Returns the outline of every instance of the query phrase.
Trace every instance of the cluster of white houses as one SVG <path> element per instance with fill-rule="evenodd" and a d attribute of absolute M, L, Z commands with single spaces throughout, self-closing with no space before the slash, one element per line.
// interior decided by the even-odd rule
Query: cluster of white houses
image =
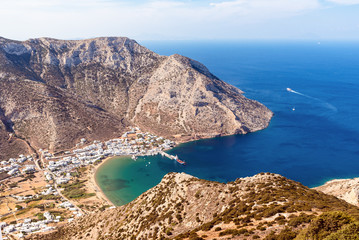
<path fill-rule="evenodd" d="M 69 173 L 76 168 L 93 164 L 98 161 L 106 157 L 126 155 L 133 155 L 137 156 L 144 155 L 155 155 L 160 153 L 161 151 L 172 148 L 174 146 L 174 142 L 154 135 L 149 133 L 142 133 L 139 128 L 132 128 L 132 130 L 127 132 L 120 138 L 112 139 L 104 142 L 96 141 L 86 146 L 85 147 L 86 139 L 81 139 L 81 143 L 76 146 L 82 146 L 81 148 L 77 148 L 70 152 L 66 152 L 62 157 L 50 155 L 46 150 L 42 151 L 46 155 L 46 159 L 49 160 L 47 168 L 49 172 L 50 172 L 56 176 L 55 180 L 57 184 L 67 183 L 71 180 L 71 176 Z M 52 175 L 46 172 L 46 177 L 49 181 Z"/>
<path fill-rule="evenodd" d="M 62 203 L 58 205 L 58 207 L 63 208 L 65 208 L 72 212 L 73 216 L 74 217 L 78 217 L 82 216 L 82 213 L 71 203 L 67 201 L 66 202 L 62 202 Z M 70 222 L 74 219 L 72 218 L 68 219 L 68 221 Z"/>
<path fill-rule="evenodd" d="M 60 217 L 55 217 L 48 212 L 44 212 L 43 215 L 45 219 L 44 220 L 36 221 L 31 220 L 33 219 L 28 218 L 23 220 L 22 222 L 14 224 L 9 224 L 9 225 L 5 222 L 0 223 L 1 228 L 4 235 L 6 235 L 12 233 L 17 233 L 17 237 L 20 238 L 24 237 L 24 234 L 35 232 L 45 232 L 54 229 L 53 227 L 47 225 L 50 223 L 57 222 L 59 222 Z"/>
<path fill-rule="evenodd" d="M 141 156 L 142 155 L 155 155 L 164 150 L 172 148 L 175 142 L 154 135 L 149 133 L 142 133 L 139 128 L 132 128 L 131 131 L 126 132 L 122 137 L 110 140 L 104 142 L 96 141 L 87 144 L 86 139 L 81 139 L 80 143 L 76 145 L 76 149 L 66 152 L 60 156 L 55 156 L 47 151 L 40 149 L 41 158 L 47 161 L 43 169 L 44 176 L 46 181 L 56 183 L 56 185 L 52 184 L 48 184 L 44 190 L 40 194 L 23 196 L 10 195 L 18 201 L 24 201 L 30 199 L 35 199 L 42 195 L 52 195 L 59 196 L 57 185 L 68 183 L 74 177 L 70 174 L 74 169 L 92 164 L 106 157 L 125 155 Z M 55 219 L 47 212 L 44 213 L 45 220 L 35 222 L 30 219 L 25 219 L 23 223 L 12 224 L 0 223 L 2 227 L 2 233 L 6 235 L 10 233 L 14 234 L 18 234 L 17 237 L 21 238 L 27 233 L 52 230 L 52 227 L 47 226 L 48 223 L 58 222 L 61 219 Z M 9 175 L 13 176 L 23 173 L 30 173 L 36 171 L 35 165 L 29 164 L 28 163 L 35 160 L 30 156 L 21 155 L 16 159 L 12 158 L 7 161 L 0 162 L 0 172 L 5 172 Z M 72 221 L 74 217 L 78 217 L 82 215 L 81 210 L 63 198 L 57 207 L 66 209 L 72 212 L 73 215 L 67 220 Z"/>
<path fill-rule="evenodd" d="M 30 218 L 24 219 L 22 221 L 15 224 L 8 224 L 5 222 L 0 223 L 1 228 L 3 235 L 7 235 L 11 233 L 14 237 L 14 235 L 19 238 L 23 238 L 27 234 L 37 232 L 44 232 L 49 231 L 55 228 L 52 226 L 48 226 L 49 223 L 56 223 L 60 222 L 60 216 L 55 217 L 48 212 L 44 212 L 43 216 L 46 220 L 37 221 Z M 82 214 L 78 208 L 71 203 L 65 200 L 57 205 L 58 208 L 64 208 L 72 212 L 72 216 L 66 221 L 70 222 L 76 217 L 82 216 Z M 57 196 L 59 194 L 55 188 L 49 184 L 45 190 L 40 193 L 42 195 L 53 195 Z M 39 194 L 34 195 L 23 196 L 13 195 L 9 195 L 19 201 L 23 201 L 31 199 L 35 199 L 39 197 Z"/>
<path fill-rule="evenodd" d="M 34 172 L 35 170 L 35 165 L 31 164 L 32 165 L 27 165 L 23 166 L 23 163 L 26 162 L 33 162 L 34 159 L 30 156 L 19 155 L 19 158 L 12 158 L 0 162 L 0 173 L 4 172 L 11 176 L 14 176 L 20 174 L 21 172 L 23 173 L 27 173 Z"/>

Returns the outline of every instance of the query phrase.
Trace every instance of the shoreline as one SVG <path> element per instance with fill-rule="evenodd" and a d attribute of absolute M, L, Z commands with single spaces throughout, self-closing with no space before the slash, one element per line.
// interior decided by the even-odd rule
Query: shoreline
<path fill-rule="evenodd" d="M 109 160 L 115 158 L 120 158 L 131 157 L 131 155 L 123 155 L 121 156 L 114 156 L 108 157 L 102 160 L 101 163 L 93 167 L 90 173 L 91 174 L 90 179 L 92 186 L 92 188 L 95 192 L 97 197 L 98 197 L 106 202 L 110 205 L 112 206 L 119 207 L 110 200 L 105 194 L 101 188 L 96 180 L 96 175 L 99 168 Z M 171 149 L 172 148 L 164 150 L 165 151 L 167 151 Z"/>
<path fill-rule="evenodd" d="M 90 179 L 91 177 L 91 182 L 93 186 L 93 190 L 94 190 L 97 196 L 109 204 L 109 205 L 117 207 L 104 193 L 100 186 L 99 185 L 96 180 L 96 174 L 99 168 L 106 162 L 111 159 L 115 157 L 120 157 L 118 156 L 110 156 L 112 157 L 108 157 L 102 160 L 101 163 L 93 167 L 93 168 L 90 174 L 91 174 Z"/>
<path fill-rule="evenodd" d="M 309 188 L 314 189 L 322 187 L 330 184 L 344 182 L 350 180 L 352 180 L 359 179 L 359 176 L 347 176 L 349 177 L 335 178 L 328 178 L 324 180 L 319 184 L 314 186 L 309 187 Z"/>
<path fill-rule="evenodd" d="M 96 180 L 96 175 L 99 168 L 109 160 L 116 157 L 122 158 L 123 157 L 131 157 L 131 155 L 123 155 L 121 156 L 114 156 L 108 157 L 102 160 L 99 164 L 95 166 L 93 164 L 93 167 L 90 172 L 91 176 L 87 176 L 90 180 L 92 186 L 92 190 L 95 192 L 96 196 L 105 202 L 112 206 L 117 207 L 119 207 L 111 201 L 105 194 L 101 188 Z M 220 135 L 209 137 L 211 138 L 200 138 L 187 140 L 175 141 L 175 146 L 171 148 L 164 149 L 163 151 L 165 152 L 170 150 L 183 144 L 191 143 L 192 142 L 204 140 L 219 137 L 228 137 L 233 136 L 238 134 L 232 134 L 230 135 L 226 135 L 220 136 Z"/>
<path fill-rule="evenodd" d="M 344 182 L 348 181 L 355 180 L 359 179 L 359 176 L 355 177 L 341 178 L 334 178 L 330 180 L 329 180 L 322 184 L 311 188 L 312 189 L 321 188 L 319 187 L 327 186 L 331 184 L 335 184 Z"/>
<path fill-rule="evenodd" d="M 327 187 L 328 189 L 333 188 L 330 186 L 344 184 L 344 185 L 348 182 L 357 180 L 358 184 L 359 182 L 359 177 L 349 177 L 345 178 L 336 178 L 328 179 L 321 184 L 317 185 L 319 186 L 310 187 L 308 188 L 313 189 L 337 197 L 351 204 L 356 205 L 358 206 L 358 202 L 354 202 L 350 199 L 348 199 L 342 196 L 340 196 L 336 193 L 328 192 Z M 91 181 L 93 186 L 93 190 L 95 191 L 97 197 L 104 201 L 112 207 L 119 207 L 110 200 L 105 194 L 101 188 L 96 180 L 96 175 L 99 168 L 109 160 L 114 158 L 118 158 L 131 157 L 131 155 L 124 155 L 122 156 L 116 156 L 108 157 L 102 160 L 98 165 L 94 166 L 93 167 L 91 173 Z M 171 149 L 166 149 L 169 150 Z"/>
<path fill-rule="evenodd" d="M 334 196 L 356 206 L 359 206 L 359 202 L 358 200 L 359 195 L 358 191 L 359 183 L 359 177 L 353 177 L 355 178 L 351 178 L 333 179 L 328 181 L 324 184 L 320 186 L 313 188 L 314 189 L 321 192 Z"/>

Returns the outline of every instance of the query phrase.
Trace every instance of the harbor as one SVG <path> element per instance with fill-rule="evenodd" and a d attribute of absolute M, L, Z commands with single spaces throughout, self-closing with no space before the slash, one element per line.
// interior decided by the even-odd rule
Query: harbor
<path fill-rule="evenodd" d="M 175 155 L 175 156 L 162 151 L 158 152 L 163 156 L 176 161 L 177 162 L 182 165 L 186 165 L 186 162 L 179 159 L 177 155 Z"/>

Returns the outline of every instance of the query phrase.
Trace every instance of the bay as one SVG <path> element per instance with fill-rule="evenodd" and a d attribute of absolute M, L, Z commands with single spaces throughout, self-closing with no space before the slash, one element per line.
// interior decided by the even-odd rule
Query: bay
<path fill-rule="evenodd" d="M 219 78 L 241 89 L 247 97 L 260 101 L 274 112 L 274 116 L 268 128 L 261 131 L 244 135 L 230 136 L 196 141 L 183 144 L 169 151 L 187 162 L 185 167 L 173 161 L 159 156 L 139 158 L 136 162 L 129 158 L 114 159 L 110 160 L 100 167 L 96 175 L 99 186 L 110 199 L 118 205 L 128 203 L 145 191 L 159 183 L 162 177 L 169 172 L 184 172 L 201 178 L 223 182 L 232 181 L 240 177 L 250 176 L 262 172 L 274 172 L 300 182 L 309 187 L 318 186 L 331 179 L 355 177 L 359 175 L 359 44 L 351 42 L 278 42 L 168 42 L 140 42 L 158 54 L 169 55 L 176 53 L 190 57 L 203 63 Z M 287 88 L 292 89 L 298 93 L 288 92 Z"/>

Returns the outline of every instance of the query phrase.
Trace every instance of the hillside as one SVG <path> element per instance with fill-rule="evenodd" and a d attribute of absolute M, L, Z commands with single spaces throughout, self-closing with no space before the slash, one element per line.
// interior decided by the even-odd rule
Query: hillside
<path fill-rule="evenodd" d="M 352 179 L 337 179 L 326 182 L 324 185 L 314 188 L 317 190 L 344 200 L 354 205 L 359 206 L 359 178 L 354 178 Z"/>
<path fill-rule="evenodd" d="M 102 140 L 117 137 L 129 126 L 138 126 L 142 129 L 164 137 L 180 141 L 224 135 L 251 132 L 266 128 L 272 116 L 272 112 L 256 101 L 245 98 L 240 90 L 220 80 L 208 71 L 205 66 L 193 60 L 179 55 L 161 56 L 140 45 L 135 41 L 124 37 L 110 37 L 73 41 L 68 41 L 46 38 L 32 39 L 22 42 L 0 38 L 0 159 L 44 148 L 53 151 L 62 150 L 73 147 L 82 137 L 91 140 Z"/>
<path fill-rule="evenodd" d="M 158 185 L 149 190 L 127 205 L 89 215 L 79 219 L 58 229 L 51 234 L 30 236 L 30 239 L 163 239 L 257 239 L 312 239 L 339 239 L 334 237 L 345 233 L 349 236 L 351 229 L 359 226 L 355 219 L 359 217 L 359 208 L 349 204 L 344 201 L 308 188 L 300 184 L 276 174 L 262 173 L 251 177 L 241 178 L 226 184 L 202 180 L 183 173 L 168 173 Z"/>

